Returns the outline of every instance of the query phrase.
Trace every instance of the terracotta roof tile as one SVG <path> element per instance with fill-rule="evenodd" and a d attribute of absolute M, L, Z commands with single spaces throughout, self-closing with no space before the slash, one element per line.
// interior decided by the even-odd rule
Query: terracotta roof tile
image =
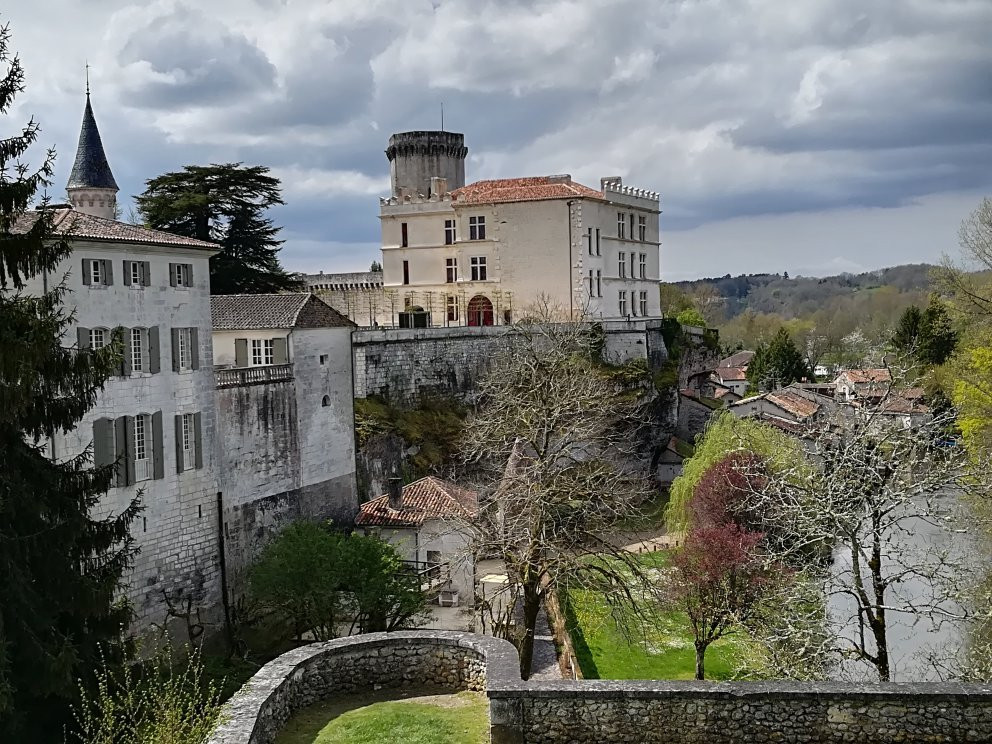
<path fill-rule="evenodd" d="M 800 419 L 807 418 L 817 413 L 821 407 L 818 404 L 788 390 L 779 390 L 771 393 L 767 394 L 767 400 Z"/>
<path fill-rule="evenodd" d="M 883 383 L 887 383 L 892 381 L 891 373 L 888 369 L 882 368 L 877 369 L 852 369 L 841 372 L 839 376 L 846 376 L 853 384 Z"/>
<path fill-rule="evenodd" d="M 742 367 L 721 367 L 714 371 L 715 373 L 721 381 L 743 381 L 747 379 L 746 374 L 747 370 Z"/>
<path fill-rule="evenodd" d="M 66 234 L 69 238 L 120 243 L 198 248 L 219 252 L 220 246 L 214 243 L 203 241 L 91 215 L 66 207 L 53 208 L 54 216 L 54 225 L 56 232 Z M 27 232 L 36 221 L 41 212 L 36 210 L 24 214 L 19 218 L 14 228 L 13 232 Z"/>
<path fill-rule="evenodd" d="M 535 177 L 486 180 L 472 183 L 451 192 L 452 200 L 458 204 L 479 204 L 558 199 L 581 197 L 603 199 L 603 193 L 571 180 L 571 176 L 541 176 Z"/>
<path fill-rule="evenodd" d="M 349 327 L 356 327 L 354 323 L 309 292 L 301 293 L 215 295 L 210 297 L 213 330 L 238 330 Z"/>
<path fill-rule="evenodd" d="M 723 359 L 719 363 L 719 367 L 725 368 L 728 367 L 747 367 L 754 356 L 755 352 L 747 350 L 741 350 Z"/>
<path fill-rule="evenodd" d="M 428 476 L 403 487 L 401 493 L 402 509 L 390 509 L 388 493 L 362 504 L 355 525 L 365 526 L 419 527 L 429 518 L 459 517 L 474 517 L 478 512 L 478 498 L 476 493 L 432 476 Z"/>

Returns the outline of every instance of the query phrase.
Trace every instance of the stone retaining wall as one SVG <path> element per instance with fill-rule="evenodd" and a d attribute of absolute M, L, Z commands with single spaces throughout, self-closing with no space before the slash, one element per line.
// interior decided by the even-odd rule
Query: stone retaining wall
<path fill-rule="evenodd" d="M 517 661 L 514 649 L 504 641 L 463 633 L 433 631 L 368 634 L 308 645 L 286 653 L 266 665 L 226 704 L 221 725 L 207 744 L 270 744 L 295 711 L 337 695 L 390 688 L 441 687 L 453 691 L 485 689 L 487 676 L 506 678 L 516 674 Z"/>

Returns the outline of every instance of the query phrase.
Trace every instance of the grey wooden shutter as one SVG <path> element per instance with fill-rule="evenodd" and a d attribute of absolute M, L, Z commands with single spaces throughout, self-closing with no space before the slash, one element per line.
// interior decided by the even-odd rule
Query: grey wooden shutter
<path fill-rule="evenodd" d="M 203 468 L 202 444 L 202 415 L 200 411 L 193 414 L 194 433 L 194 462 L 196 470 Z"/>
<path fill-rule="evenodd" d="M 135 436 L 134 416 L 125 416 L 117 421 L 124 421 L 123 432 L 123 441 L 125 442 L 124 459 L 124 485 L 129 485 L 135 482 Z"/>
<path fill-rule="evenodd" d="M 121 364 L 121 369 L 120 374 L 125 377 L 131 375 L 131 336 L 130 329 L 123 327 L 119 327 L 116 330 L 120 332 L 123 342 L 123 354 Z"/>
<path fill-rule="evenodd" d="M 287 339 L 284 337 L 273 339 L 273 364 L 288 364 L 288 356 Z"/>
<path fill-rule="evenodd" d="M 152 428 L 153 476 L 154 479 L 162 479 L 164 476 L 164 453 L 163 430 L 163 414 L 160 410 L 152 414 Z"/>
<path fill-rule="evenodd" d="M 77 327 L 77 348 L 80 350 L 88 349 L 90 346 L 90 329 L 82 327 Z"/>
<path fill-rule="evenodd" d="M 142 263 L 142 269 L 141 274 L 142 282 L 143 286 L 150 286 L 150 262 L 146 261 Z"/>
<path fill-rule="evenodd" d="M 91 283 L 90 261 L 90 259 L 83 258 L 81 262 L 82 272 L 82 281 L 84 285 L 90 285 Z"/>
<path fill-rule="evenodd" d="M 160 344 L 159 329 L 156 325 L 148 329 L 148 348 L 149 370 L 152 373 L 159 373 L 161 370 L 160 359 Z"/>
<path fill-rule="evenodd" d="M 131 267 L 132 261 L 124 260 L 123 263 L 123 284 L 128 287 L 131 283 Z"/>
<path fill-rule="evenodd" d="M 104 272 L 104 284 L 108 286 L 113 286 L 113 260 L 101 260 Z"/>
<path fill-rule="evenodd" d="M 248 340 L 244 338 L 235 339 L 235 366 L 240 368 L 241 367 L 248 367 Z"/>
<path fill-rule="evenodd" d="M 169 263 L 169 278 L 171 287 L 176 287 L 176 268 L 177 264 L 173 263 Z"/>
<path fill-rule="evenodd" d="M 177 372 L 180 371 L 180 367 L 179 348 L 180 344 L 179 337 L 180 329 L 176 328 L 171 328 L 171 347 L 172 365 L 173 371 Z"/>
<path fill-rule="evenodd" d="M 191 287 L 194 285 L 193 274 L 192 268 L 193 268 L 192 264 L 185 264 L 186 278 L 187 286 Z"/>
<path fill-rule="evenodd" d="M 199 352 L 198 329 L 194 327 L 189 329 L 190 337 L 190 351 L 191 367 L 194 371 L 199 369 Z"/>
<path fill-rule="evenodd" d="M 114 463 L 116 457 L 114 449 L 114 424 L 111 419 L 99 418 L 93 422 L 93 462 L 96 467 L 103 467 Z"/>
<path fill-rule="evenodd" d="M 176 469 L 177 473 L 182 473 L 184 468 L 183 455 L 182 426 L 183 415 L 179 414 L 174 416 L 175 430 L 175 435 Z"/>

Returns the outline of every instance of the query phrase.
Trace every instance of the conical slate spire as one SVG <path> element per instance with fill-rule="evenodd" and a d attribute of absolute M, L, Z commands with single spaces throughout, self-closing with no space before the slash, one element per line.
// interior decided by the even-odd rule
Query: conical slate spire
<path fill-rule="evenodd" d="M 86 102 L 75 160 L 66 189 L 87 188 L 101 188 L 112 189 L 116 192 L 118 188 L 104 151 L 100 135 L 91 106 L 89 93 L 87 92 Z"/>

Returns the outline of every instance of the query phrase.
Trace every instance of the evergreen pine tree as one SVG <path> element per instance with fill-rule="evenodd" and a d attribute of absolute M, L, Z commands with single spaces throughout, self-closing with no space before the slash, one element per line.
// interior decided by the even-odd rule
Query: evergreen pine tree
<path fill-rule="evenodd" d="M 939 365 L 944 363 L 953 353 L 957 345 L 958 335 L 953 327 L 947 308 L 937 295 L 931 295 L 927 308 L 922 312 L 922 331 L 917 357 L 922 364 L 929 365 Z"/>
<path fill-rule="evenodd" d="M 899 320 L 891 341 L 894 348 L 902 353 L 912 355 L 916 353 L 919 344 L 921 329 L 923 325 L 923 312 L 915 305 L 911 305 L 904 312 Z"/>
<path fill-rule="evenodd" d="M 55 210 L 27 209 L 39 190 L 47 185 L 53 172 L 54 152 L 49 150 L 38 170 L 29 169 L 23 158 L 40 131 L 33 119 L 18 132 L 0 141 L 0 449 L 4 461 L 0 473 L 0 742 L 61 742 L 62 728 L 78 690 L 78 679 L 97 666 L 102 652 L 112 664 L 123 655 L 122 627 L 129 623 L 130 608 L 116 600 L 122 576 L 134 554 L 128 527 L 139 509 L 135 502 L 121 513 L 102 519 L 92 517 L 93 509 L 111 483 L 114 467 L 91 468 L 88 452 L 63 459 L 67 453 L 53 453 L 48 442 L 57 435 L 72 430 L 91 406 L 121 354 L 120 338 L 104 349 L 82 351 L 61 345 L 73 318 L 63 307 L 65 287 L 52 281 L 59 263 L 72 251 L 64 235 L 56 235 Z M 16 95 L 24 89 L 24 73 L 18 58 L 9 51 L 10 32 L 5 25 L 0 32 L 0 114 L 6 117 Z"/>
<path fill-rule="evenodd" d="M 240 162 L 205 166 L 185 166 L 182 171 L 167 173 L 147 181 L 145 192 L 136 197 L 139 213 L 147 226 L 192 238 L 220 243 L 221 251 L 210 260 L 211 294 L 254 293 L 275 292 L 300 288 L 300 280 L 282 270 L 277 255 L 283 241 L 277 238 L 279 230 L 264 213 L 269 207 L 283 204 L 279 179 L 269 175 L 269 169 L 263 166 L 243 166 Z"/>
<path fill-rule="evenodd" d="M 769 391 L 805 379 L 812 379 L 813 375 L 806 360 L 789 335 L 787 330 L 782 326 L 769 344 L 759 346 L 748 367 L 747 376 L 750 392 Z"/>

